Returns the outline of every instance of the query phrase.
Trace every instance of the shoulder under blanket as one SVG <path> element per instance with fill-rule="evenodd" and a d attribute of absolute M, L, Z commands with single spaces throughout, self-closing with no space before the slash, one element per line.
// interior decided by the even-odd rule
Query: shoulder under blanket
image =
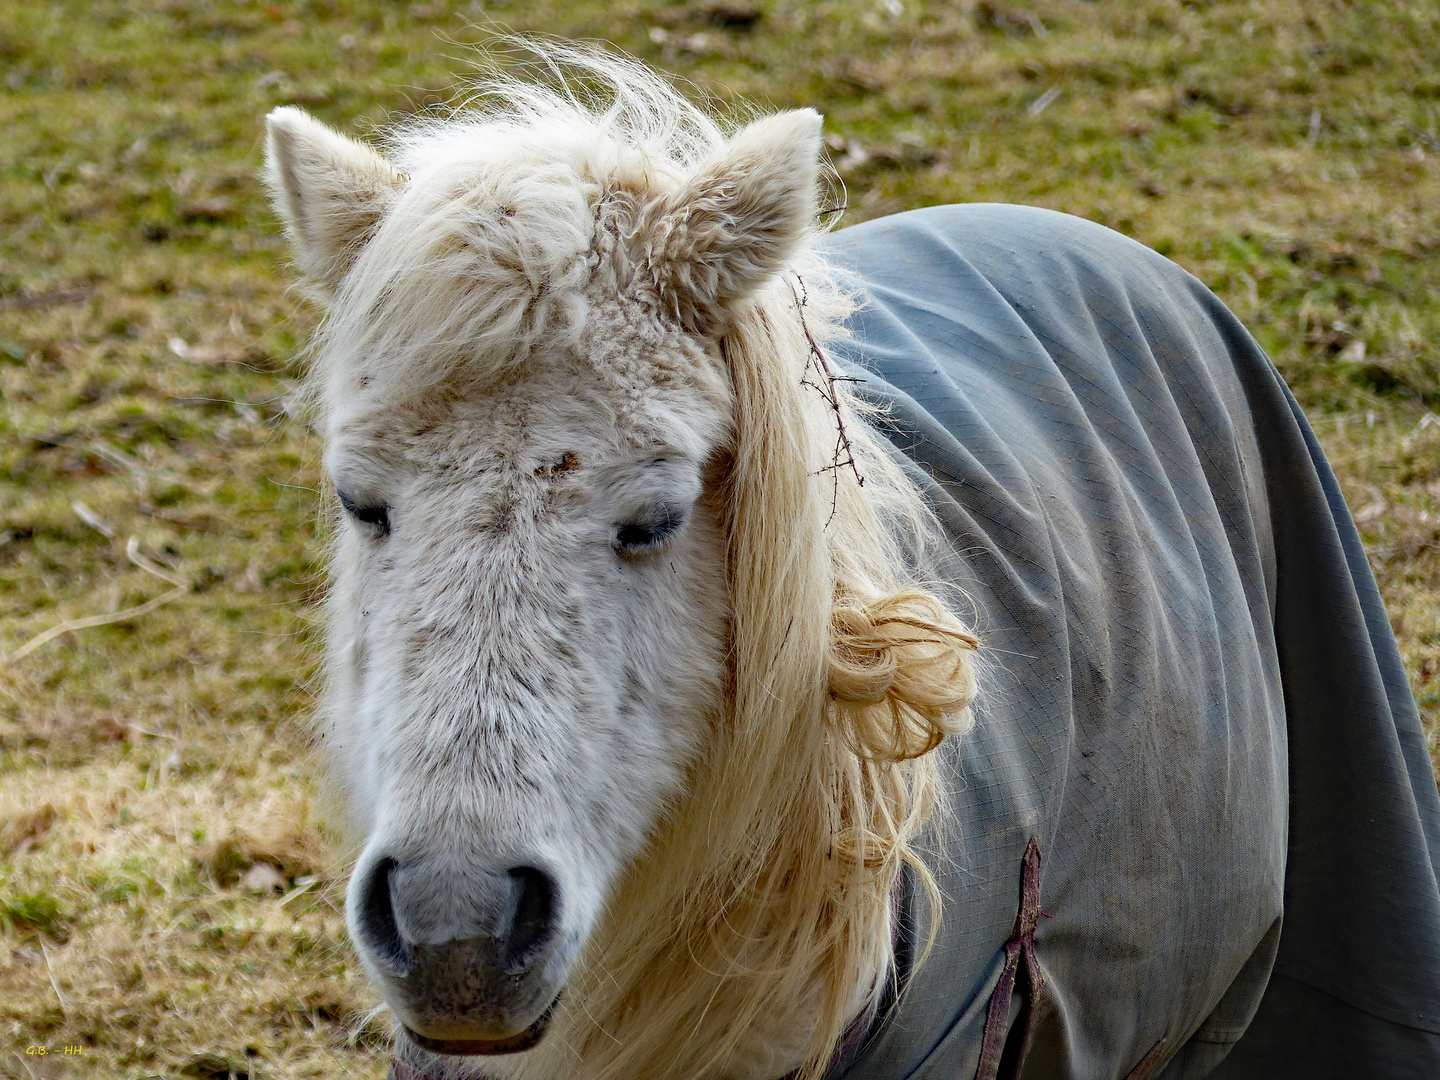
<path fill-rule="evenodd" d="M 1038 1077 L 1440 1077 L 1440 802 L 1414 704 L 1363 550 L 1327 463 L 1295 402 L 1256 343 L 1212 293 L 1173 263 L 1101 226 L 1044 210 L 976 205 L 910 212 L 841 231 L 825 241 L 830 257 L 854 271 L 868 296 L 839 359 L 867 379 L 862 392 L 888 406 L 887 431 L 931 499 L 953 543 L 954 560 L 932 571 L 966 594 L 987 658 L 974 733 L 946 749 L 951 815 L 936 856 L 946 905 L 934 951 L 857 1053 L 834 1072 L 851 1080 L 968 1080 L 980 1070 Z M 1022 861 L 1032 837 L 1039 841 L 1038 929 L 1020 919 Z M 1010 1034 L 1003 1059 L 980 1055 L 989 1012 L 992 1044 Z M 912 889 L 908 923 L 925 924 Z M 1027 951 L 1040 969 L 1027 986 Z"/>

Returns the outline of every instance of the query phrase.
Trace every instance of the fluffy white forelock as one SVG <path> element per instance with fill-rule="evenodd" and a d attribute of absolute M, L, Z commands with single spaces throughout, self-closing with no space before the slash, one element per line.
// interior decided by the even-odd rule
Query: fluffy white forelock
<path fill-rule="evenodd" d="M 486 95 L 450 119 L 419 119 L 392 132 L 385 148 L 406 182 L 334 297 L 318 347 L 320 386 L 330 405 L 351 395 L 357 382 L 417 390 L 463 368 L 467 377 L 488 381 L 544 343 L 546 348 L 584 346 L 595 278 L 602 276 L 600 295 L 613 296 L 628 285 L 630 257 L 620 234 L 633 224 L 635 200 L 674 192 L 697 165 L 726 145 L 723 130 L 647 70 L 590 54 L 583 62 L 620 89 L 604 109 L 577 100 L 568 92 L 516 81 L 490 86 Z M 608 64 L 625 71 L 601 71 Z"/>

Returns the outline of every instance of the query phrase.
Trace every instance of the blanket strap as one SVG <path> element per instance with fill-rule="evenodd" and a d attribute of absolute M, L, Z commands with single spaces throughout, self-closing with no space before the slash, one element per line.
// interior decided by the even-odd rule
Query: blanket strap
<path fill-rule="evenodd" d="M 1162 1037 L 1147 1053 L 1126 1076 L 1126 1080 L 1149 1080 L 1162 1063 L 1168 1039 Z"/>
<path fill-rule="evenodd" d="M 1044 982 L 1034 950 L 1034 936 L 1041 913 L 1039 894 L 1041 857 L 1038 838 L 1032 837 L 1028 842 L 1022 865 L 1019 909 L 1012 938 L 1005 944 L 1005 965 L 999 981 L 989 1001 L 980 1059 L 975 1080 L 998 1080 L 1007 1039 L 1009 1015 L 1017 979 L 1023 960 L 1028 992 L 1022 1004 L 1024 1023 L 1022 1038 L 1017 1052 L 1005 1062 L 1007 1079 L 1018 1076 L 1037 1026 Z"/>

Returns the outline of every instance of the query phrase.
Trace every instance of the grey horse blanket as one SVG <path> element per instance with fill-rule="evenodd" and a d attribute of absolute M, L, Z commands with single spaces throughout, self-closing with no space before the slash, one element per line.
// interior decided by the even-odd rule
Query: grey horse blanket
<path fill-rule="evenodd" d="M 906 213 L 844 230 L 826 239 L 830 257 L 854 271 L 869 298 L 837 358 L 889 412 L 884 425 L 953 541 L 954 560 L 930 569 L 965 596 L 987 655 L 974 733 L 947 747 L 949 829 L 933 838 L 945 902 L 935 949 L 832 1075 L 850 1080 L 968 1080 L 972 1077 L 1440 1077 L 1440 801 L 1414 703 L 1365 555 L 1332 474 L 1298 407 L 1261 349 L 1213 294 L 1175 264 L 1102 226 L 1044 210 L 971 204 Z M 909 952 L 926 915 L 918 889 L 904 898 Z"/>

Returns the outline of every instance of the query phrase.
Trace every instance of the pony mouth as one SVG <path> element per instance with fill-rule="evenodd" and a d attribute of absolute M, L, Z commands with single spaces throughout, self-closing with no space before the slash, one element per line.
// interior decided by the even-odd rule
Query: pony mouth
<path fill-rule="evenodd" d="M 403 1025 L 406 1036 L 419 1047 L 435 1054 L 449 1056 L 498 1056 L 520 1053 L 531 1049 L 541 1041 L 546 1033 L 559 999 L 558 996 L 531 1025 L 517 1034 L 499 1039 L 440 1039 L 422 1035 Z"/>

